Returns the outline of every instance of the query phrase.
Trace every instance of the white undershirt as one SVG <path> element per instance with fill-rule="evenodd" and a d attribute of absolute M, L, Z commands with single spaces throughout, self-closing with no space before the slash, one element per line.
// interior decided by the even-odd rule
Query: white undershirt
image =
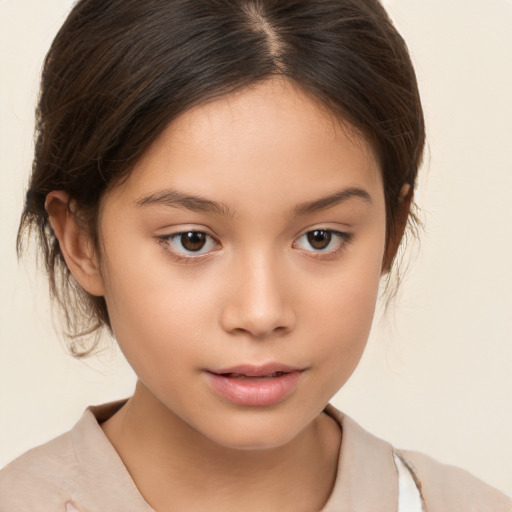
<path fill-rule="evenodd" d="M 398 474 L 398 512 L 424 512 L 425 510 L 420 492 L 412 475 L 411 471 L 398 455 L 394 452 L 394 460 Z"/>

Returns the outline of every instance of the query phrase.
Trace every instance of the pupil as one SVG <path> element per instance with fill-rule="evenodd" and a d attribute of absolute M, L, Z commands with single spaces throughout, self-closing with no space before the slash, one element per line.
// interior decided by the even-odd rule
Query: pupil
<path fill-rule="evenodd" d="M 312 247 L 319 250 L 324 249 L 328 246 L 331 240 L 332 236 L 331 232 L 323 230 L 316 230 L 311 232 L 307 234 L 308 241 Z"/>
<path fill-rule="evenodd" d="M 206 242 L 206 236 L 204 233 L 196 232 L 189 232 L 181 234 L 181 243 L 184 248 L 189 251 L 198 251 L 203 248 Z"/>

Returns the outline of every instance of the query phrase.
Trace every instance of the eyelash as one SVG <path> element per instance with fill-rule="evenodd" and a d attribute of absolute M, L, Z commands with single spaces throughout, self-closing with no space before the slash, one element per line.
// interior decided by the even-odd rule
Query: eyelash
<path fill-rule="evenodd" d="M 353 235 L 350 233 L 340 231 L 326 228 L 319 228 L 310 230 L 299 237 L 293 245 L 296 246 L 297 242 L 304 238 L 305 238 L 314 233 L 324 233 L 330 236 L 328 246 L 335 241 L 337 247 L 333 249 L 302 249 L 303 251 L 308 252 L 311 257 L 319 259 L 332 259 L 342 252 L 353 239 Z"/>
<path fill-rule="evenodd" d="M 331 229 L 323 228 L 317 228 L 306 232 L 296 239 L 291 246 L 307 253 L 311 257 L 319 259 L 329 259 L 333 258 L 343 251 L 353 238 L 352 234 Z M 193 251 L 180 253 L 176 250 L 172 248 L 172 243 L 185 235 L 202 235 L 206 237 L 205 245 L 212 242 L 217 246 L 221 245 L 214 237 L 203 231 L 192 229 L 167 235 L 157 237 L 157 242 L 177 261 L 187 263 L 193 263 L 198 262 L 209 256 L 214 249 L 211 249 L 206 252 Z M 330 237 L 328 245 L 329 247 L 336 237 L 337 240 L 336 249 L 302 249 L 297 246 L 297 242 L 316 232 L 319 233 L 325 233 Z M 186 251 L 188 249 L 182 248 Z"/>
<path fill-rule="evenodd" d="M 205 244 L 213 242 L 216 246 L 221 245 L 214 237 L 203 231 L 191 229 L 171 234 L 157 237 L 157 241 L 164 249 L 167 252 L 177 261 L 187 263 L 192 263 L 200 261 L 209 256 L 213 249 L 211 249 L 205 253 L 201 253 L 197 251 L 184 252 L 181 254 L 172 248 L 172 243 L 176 240 L 186 235 L 192 234 L 197 235 L 204 235 L 207 240 Z M 186 251 L 188 249 L 182 248 Z"/>

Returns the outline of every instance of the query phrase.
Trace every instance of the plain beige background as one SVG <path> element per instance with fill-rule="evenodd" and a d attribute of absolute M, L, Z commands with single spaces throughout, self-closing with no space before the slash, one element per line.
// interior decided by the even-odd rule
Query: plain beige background
<path fill-rule="evenodd" d="M 388 0 L 385 4 L 408 43 L 417 68 L 427 120 L 429 150 L 417 196 L 427 226 L 396 305 L 375 326 L 366 355 L 352 379 L 332 401 L 369 430 L 399 447 L 418 449 L 446 462 L 462 466 L 512 496 L 512 0 Z M 129 395 L 135 378 L 114 349 L 84 363 L 68 357 L 53 328 L 44 278 L 35 271 L 31 256 L 18 263 L 14 252 L 16 230 L 31 161 L 34 104 L 41 61 L 71 2 L 64 0 L 0 0 L 0 350 L 0 466 L 29 448 L 70 428 L 86 406 Z"/>

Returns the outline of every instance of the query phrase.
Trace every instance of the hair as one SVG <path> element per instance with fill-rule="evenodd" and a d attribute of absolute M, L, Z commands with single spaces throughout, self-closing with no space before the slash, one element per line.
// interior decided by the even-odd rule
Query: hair
<path fill-rule="evenodd" d="M 53 190 L 67 191 L 87 225 L 94 243 L 98 243 L 98 209 L 101 196 L 128 176 L 137 161 L 173 119 L 193 107 L 277 75 L 286 78 L 326 106 L 328 110 L 366 136 L 380 162 L 384 185 L 388 246 L 400 220 L 400 191 L 405 183 L 414 188 L 424 146 L 424 121 L 416 78 L 407 47 L 378 0 L 81 0 L 74 7 L 54 40 L 44 62 L 39 101 L 36 113 L 36 141 L 32 172 L 18 234 L 18 253 L 23 251 L 23 240 L 27 232 L 35 231 L 49 279 L 51 296 L 56 299 L 65 315 L 66 333 L 71 340 L 71 352 L 80 357 L 95 349 L 99 327 L 110 326 L 105 298 L 90 295 L 76 283 L 64 260 L 44 206 L 47 194 Z"/>

